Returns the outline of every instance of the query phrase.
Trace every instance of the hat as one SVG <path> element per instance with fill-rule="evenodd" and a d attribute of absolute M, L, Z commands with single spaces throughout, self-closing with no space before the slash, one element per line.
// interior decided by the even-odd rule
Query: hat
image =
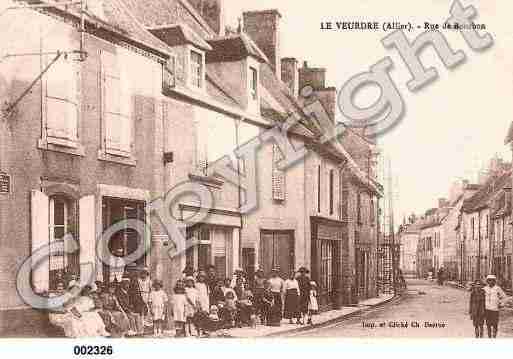
<path fill-rule="evenodd" d="M 130 278 L 126 277 L 123 277 L 121 281 L 121 283 L 126 282 L 124 283 L 128 282 L 129 283 L 130 282 Z"/>
<path fill-rule="evenodd" d="M 299 268 L 298 271 L 298 272 L 303 273 L 309 273 L 309 270 L 305 267 L 303 266 Z"/>
<path fill-rule="evenodd" d="M 487 280 L 496 280 L 496 276 L 491 274 L 487 276 L 486 279 Z"/>
<path fill-rule="evenodd" d="M 315 281 L 311 281 L 310 284 L 312 286 L 317 286 L 316 282 Z"/>
<path fill-rule="evenodd" d="M 185 279 L 185 281 L 193 281 L 194 283 L 195 280 L 193 276 L 187 276 Z"/>

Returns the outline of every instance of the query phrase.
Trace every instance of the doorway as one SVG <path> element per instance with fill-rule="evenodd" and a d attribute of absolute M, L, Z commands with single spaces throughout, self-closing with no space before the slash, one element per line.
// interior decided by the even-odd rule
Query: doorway
<path fill-rule="evenodd" d="M 261 267 L 267 276 L 273 268 L 279 269 L 279 275 L 283 278 L 288 278 L 295 265 L 294 236 L 294 231 L 272 231 L 262 230 L 260 237 L 260 259 Z"/>

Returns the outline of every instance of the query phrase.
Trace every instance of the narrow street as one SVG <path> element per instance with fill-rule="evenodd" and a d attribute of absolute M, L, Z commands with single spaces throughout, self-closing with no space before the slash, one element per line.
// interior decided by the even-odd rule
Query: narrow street
<path fill-rule="evenodd" d="M 472 323 L 467 313 L 468 309 L 468 293 L 462 290 L 446 286 L 440 287 L 436 283 L 423 280 L 413 280 L 408 282 L 408 289 L 406 294 L 399 300 L 379 308 L 366 311 L 362 314 L 323 328 L 320 328 L 294 334 L 291 336 L 314 337 L 406 337 L 415 338 L 438 337 L 442 338 L 463 337 L 472 338 L 474 334 Z M 502 310 L 499 327 L 499 337 L 513 337 L 513 312 Z M 418 323 L 418 327 L 411 327 L 415 323 Z"/>

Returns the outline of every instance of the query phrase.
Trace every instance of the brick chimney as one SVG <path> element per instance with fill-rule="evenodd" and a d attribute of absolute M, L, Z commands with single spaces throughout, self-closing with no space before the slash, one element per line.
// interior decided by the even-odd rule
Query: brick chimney
<path fill-rule="evenodd" d="M 194 7 L 207 23 L 214 31 L 217 35 L 224 36 L 225 34 L 225 29 L 226 25 L 225 21 L 224 0 L 188 0 L 189 3 Z"/>
<path fill-rule="evenodd" d="M 326 68 L 313 68 L 309 67 L 307 61 L 304 60 L 303 67 L 299 69 L 298 77 L 299 81 L 299 91 L 306 86 L 310 86 L 314 89 L 315 98 L 320 101 L 333 122 L 335 121 L 336 109 L 336 87 L 326 87 L 325 80 L 326 72 Z"/>
<path fill-rule="evenodd" d="M 254 41 L 267 57 L 277 77 L 281 79 L 281 55 L 280 32 L 280 24 L 281 14 L 276 9 L 256 11 L 243 12 L 243 31 Z"/>
<path fill-rule="evenodd" d="M 299 69 L 299 88 L 301 89 L 306 86 L 309 85 L 316 89 L 321 89 L 325 88 L 325 80 L 326 68 L 313 68 L 309 67 L 307 61 L 304 61 L 303 67 Z"/>
<path fill-rule="evenodd" d="M 294 97 L 297 98 L 299 93 L 299 80 L 298 63 L 297 59 L 290 57 L 281 59 L 281 79 L 289 88 Z"/>

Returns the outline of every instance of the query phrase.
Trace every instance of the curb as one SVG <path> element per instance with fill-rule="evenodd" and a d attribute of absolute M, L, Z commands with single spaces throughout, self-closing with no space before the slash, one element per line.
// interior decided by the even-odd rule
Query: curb
<path fill-rule="evenodd" d="M 400 299 L 402 296 L 402 294 L 398 294 L 377 304 L 365 306 L 351 313 L 345 314 L 335 318 L 330 319 L 326 321 L 307 326 L 299 327 L 301 328 L 290 329 L 265 335 L 259 338 L 267 338 L 278 337 L 283 335 L 296 333 L 310 330 L 324 327 L 352 317 L 356 316 L 369 309 L 376 308 L 394 301 Z"/>

